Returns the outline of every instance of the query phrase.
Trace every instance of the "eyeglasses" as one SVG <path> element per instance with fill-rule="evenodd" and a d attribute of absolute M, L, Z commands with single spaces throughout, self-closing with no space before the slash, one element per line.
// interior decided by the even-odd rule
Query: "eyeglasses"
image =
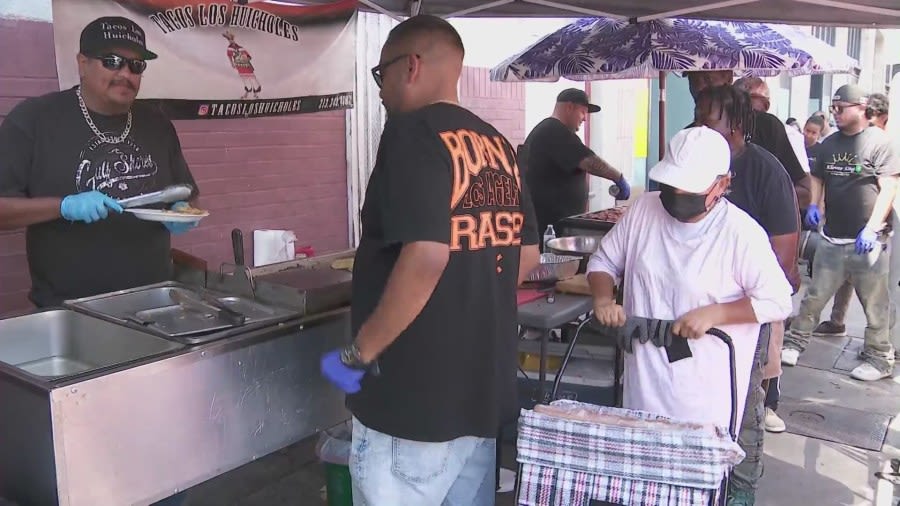
<path fill-rule="evenodd" d="M 846 109 L 853 107 L 859 107 L 864 105 L 862 104 L 855 103 L 847 105 L 831 105 L 830 110 L 835 114 L 841 114 Z"/>
<path fill-rule="evenodd" d="M 127 65 L 131 73 L 138 75 L 142 74 L 146 70 L 147 62 L 141 59 L 130 59 L 114 54 L 109 54 L 107 55 L 90 57 L 100 61 L 104 68 L 113 71 L 118 71 Z"/>
<path fill-rule="evenodd" d="M 372 76 L 377 86 L 381 88 L 383 84 L 383 73 L 389 66 L 402 60 L 410 56 L 420 58 L 420 55 L 416 54 L 403 54 L 385 62 L 379 64 L 371 69 Z"/>

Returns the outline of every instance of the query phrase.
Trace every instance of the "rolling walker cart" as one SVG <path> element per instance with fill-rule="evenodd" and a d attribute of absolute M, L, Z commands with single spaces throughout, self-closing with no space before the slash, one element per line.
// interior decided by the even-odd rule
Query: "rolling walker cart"
<path fill-rule="evenodd" d="M 731 412 L 729 428 L 703 424 L 685 423 L 652 413 L 559 400 L 521 412 L 517 444 L 519 466 L 516 481 L 516 505 L 521 506 L 707 506 L 724 505 L 727 500 L 728 478 L 731 468 L 745 457 L 737 442 L 737 384 L 735 368 L 735 350 L 730 336 L 715 327 L 707 333 L 725 342 L 729 353 L 731 397 Z M 556 379 L 561 378 L 567 363 L 565 358 Z M 555 387 L 550 399 L 555 398 Z"/>

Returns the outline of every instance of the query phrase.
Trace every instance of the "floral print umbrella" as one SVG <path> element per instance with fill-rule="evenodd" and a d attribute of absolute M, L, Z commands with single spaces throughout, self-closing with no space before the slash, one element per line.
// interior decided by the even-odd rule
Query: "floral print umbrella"
<path fill-rule="evenodd" d="M 676 18 L 634 23 L 601 17 L 580 19 L 545 37 L 525 50 L 501 63 L 490 72 L 493 81 L 556 81 L 562 78 L 579 81 L 613 79 L 656 78 L 663 72 L 680 72 L 700 70 L 733 70 L 740 75 L 772 76 L 786 71 L 790 76 L 826 73 L 852 73 L 857 71 L 858 63 L 841 51 L 794 27 L 759 23 L 697 20 Z"/>

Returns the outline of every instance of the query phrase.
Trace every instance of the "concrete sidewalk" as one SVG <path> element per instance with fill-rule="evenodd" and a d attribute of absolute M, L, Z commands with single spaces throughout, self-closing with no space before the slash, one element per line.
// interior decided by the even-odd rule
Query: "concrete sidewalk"
<path fill-rule="evenodd" d="M 854 299 L 847 320 L 849 338 L 815 338 L 796 367 L 786 368 L 782 381 L 782 405 L 778 412 L 788 423 L 788 433 L 767 435 L 765 445 L 765 472 L 757 497 L 757 506 L 854 506 L 859 505 L 896 506 L 893 484 L 875 477 L 875 472 L 889 470 L 890 457 L 900 457 L 900 377 L 872 383 L 863 383 L 849 378 L 849 372 L 858 363 L 854 355 L 861 344 L 865 321 L 860 304 Z M 305 441 L 189 490 L 188 506 L 251 506 L 324 505 L 321 494 L 325 479 L 314 455 L 314 441 Z M 514 500 L 512 493 L 498 494 L 497 506 L 513 506 Z M 514 469 L 514 446 L 506 447 L 504 466 Z M 814 432 L 821 437 L 810 437 L 797 432 Z M 824 439 L 852 440 L 845 444 Z M 802 291 L 795 299 L 795 308 L 799 306 Z M 822 314 L 827 318 L 831 311 L 829 306 Z M 865 449 L 866 444 L 877 449 Z"/>

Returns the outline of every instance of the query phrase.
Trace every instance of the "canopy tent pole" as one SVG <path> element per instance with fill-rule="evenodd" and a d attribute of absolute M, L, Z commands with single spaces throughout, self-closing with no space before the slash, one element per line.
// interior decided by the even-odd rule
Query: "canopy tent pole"
<path fill-rule="evenodd" d="M 691 14 L 711 10 L 736 6 L 751 3 L 756 3 L 761 0 L 727 0 L 709 4 L 699 5 L 681 9 L 644 16 L 637 17 L 636 22 L 644 22 L 658 19 L 667 18 L 681 17 L 687 14 Z"/>
<path fill-rule="evenodd" d="M 666 84 L 667 72 L 661 71 L 659 73 L 659 103 L 658 108 L 659 124 L 658 131 L 659 141 L 658 150 L 659 160 L 663 159 L 665 152 L 667 139 L 666 132 Z"/>
<path fill-rule="evenodd" d="M 364 5 L 377 12 L 390 17 L 399 22 L 403 22 L 403 18 L 387 9 L 382 7 L 373 1 L 369 0 L 359 0 L 359 4 L 360 3 Z"/>
<path fill-rule="evenodd" d="M 589 9 L 576 6 L 568 5 L 548 0 L 520 0 L 521 2 L 548 7 L 580 14 L 596 17 L 605 17 L 620 20 L 628 20 L 627 16 L 618 15 L 592 9 Z"/>
<path fill-rule="evenodd" d="M 830 7 L 858 12 L 868 13 L 885 16 L 900 17 L 900 10 L 861 5 L 833 0 L 793 0 L 797 2 L 809 4 L 826 7 Z"/>
<path fill-rule="evenodd" d="M 444 18 L 460 17 L 477 12 L 508 4 L 513 2 L 516 0 L 496 0 L 496 1 L 461 10 L 442 16 Z"/>

